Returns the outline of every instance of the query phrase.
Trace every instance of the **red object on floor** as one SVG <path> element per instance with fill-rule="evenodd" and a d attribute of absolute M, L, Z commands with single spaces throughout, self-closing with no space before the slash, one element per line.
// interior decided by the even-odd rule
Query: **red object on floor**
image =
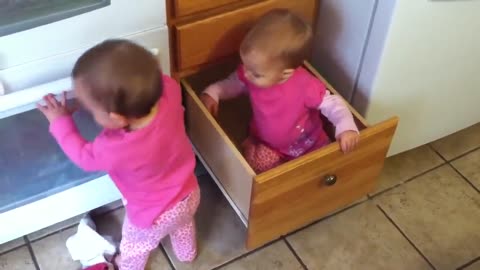
<path fill-rule="evenodd" d="M 89 267 L 83 270 L 107 270 L 109 269 L 109 265 L 106 263 L 99 263 L 101 264 L 97 264 Z"/>

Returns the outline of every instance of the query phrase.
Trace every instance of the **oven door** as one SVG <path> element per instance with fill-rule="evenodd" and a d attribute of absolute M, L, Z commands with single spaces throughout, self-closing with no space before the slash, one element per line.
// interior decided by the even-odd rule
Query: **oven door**
<path fill-rule="evenodd" d="M 104 172 L 86 173 L 75 167 L 63 153 L 48 132 L 48 124 L 44 118 L 35 108 L 35 103 L 48 93 L 57 94 L 70 89 L 71 81 L 69 77 L 73 64 L 84 51 L 97 43 L 109 38 L 128 38 L 148 48 L 160 59 L 164 73 L 169 73 L 169 56 L 168 29 L 165 23 L 165 12 L 164 1 L 143 0 L 139 1 L 112 0 L 110 5 L 57 22 L 5 36 L 0 37 L 0 78 L 6 91 L 0 97 L 0 244 L 22 236 L 120 199 L 120 194 L 111 180 Z M 80 112 L 75 117 L 80 130 L 85 137 L 92 139 L 99 130 L 88 114 Z"/>

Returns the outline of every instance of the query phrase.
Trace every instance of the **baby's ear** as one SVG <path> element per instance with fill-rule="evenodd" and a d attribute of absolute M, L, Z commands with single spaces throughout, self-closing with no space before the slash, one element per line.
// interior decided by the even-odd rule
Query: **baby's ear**
<path fill-rule="evenodd" d="M 111 112 L 109 115 L 110 119 L 113 121 L 114 125 L 118 128 L 122 128 L 128 126 L 128 119 L 124 116 L 116 113 Z"/>
<path fill-rule="evenodd" d="M 295 70 L 296 69 L 284 69 L 282 73 L 282 79 L 285 80 L 289 79 L 293 74 Z"/>

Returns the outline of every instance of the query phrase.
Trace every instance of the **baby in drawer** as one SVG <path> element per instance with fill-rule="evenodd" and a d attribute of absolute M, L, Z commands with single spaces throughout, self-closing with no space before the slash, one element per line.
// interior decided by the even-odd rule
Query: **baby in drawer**
<path fill-rule="evenodd" d="M 253 112 L 253 117 L 250 123 L 250 135 L 243 144 L 245 158 L 257 173 L 268 170 L 285 162 L 317 149 L 330 143 L 322 122 L 319 111 L 336 127 L 335 136 L 345 153 L 352 151 L 358 142 L 359 134 L 351 113 L 341 98 L 335 95 L 331 95 L 324 84 L 301 66 L 308 56 L 312 45 L 312 29 L 307 23 L 289 11 L 277 9 L 265 14 L 248 33 L 240 46 L 241 65 L 228 78 L 210 85 L 202 94 L 201 99 L 206 107 L 215 117 L 218 113 L 219 101 L 233 98 L 246 93 L 249 96 Z"/>

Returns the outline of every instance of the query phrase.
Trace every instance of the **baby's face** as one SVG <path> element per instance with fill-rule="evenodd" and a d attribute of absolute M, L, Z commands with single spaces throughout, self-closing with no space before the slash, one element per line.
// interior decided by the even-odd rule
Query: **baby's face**
<path fill-rule="evenodd" d="M 245 72 L 245 76 L 249 81 L 257 86 L 262 88 L 266 88 L 282 82 L 285 80 L 284 71 L 283 67 L 277 62 L 271 60 L 264 54 L 254 50 L 245 54 L 241 53 L 241 58 L 244 66 Z"/>
<path fill-rule="evenodd" d="M 112 118 L 111 114 L 106 111 L 92 98 L 88 92 L 87 85 L 83 83 L 81 79 L 74 79 L 74 89 L 75 95 L 77 99 L 84 108 L 92 114 L 95 120 L 98 124 L 104 128 L 109 129 L 118 129 L 124 127 L 124 123 L 121 123 L 114 118 Z"/>

